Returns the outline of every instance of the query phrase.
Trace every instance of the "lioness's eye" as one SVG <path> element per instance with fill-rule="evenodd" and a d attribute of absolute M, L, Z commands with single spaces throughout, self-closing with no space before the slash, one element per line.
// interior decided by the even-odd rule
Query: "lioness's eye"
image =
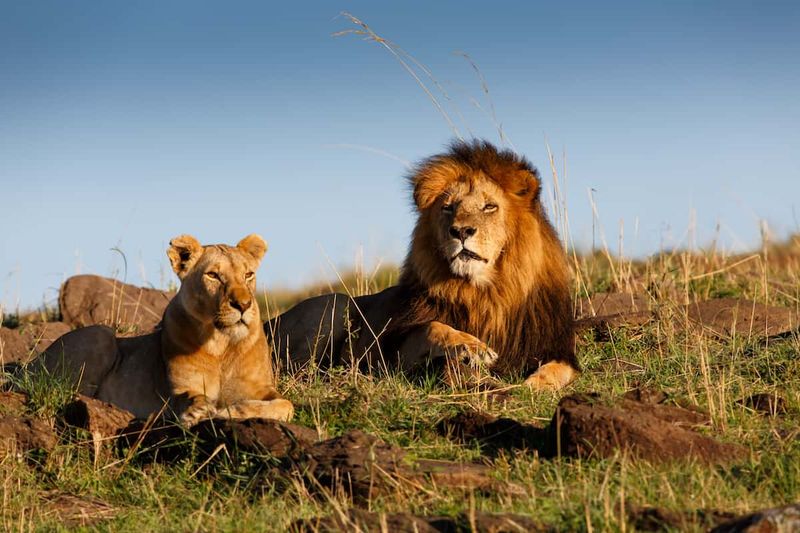
<path fill-rule="evenodd" d="M 499 207 L 495 204 L 489 203 L 484 206 L 483 211 L 488 213 L 496 211 Z"/>
<path fill-rule="evenodd" d="M 442 207 L 442 211 L 446 213 L 452 213 L 453 211 L 453 205 L 451 204 L 444 204 Z"/>
<path fill-rule="evenodd" d="M 254 275 L 255 275 L 254 272 L 250 271 L 248 271 L 245 275 L 245 280 L 249 281 L 249 280 L 253 279 Z"/>
<path fill-rule="evenodd" d="M 209 278 L 216 281 L 220 281 L 220 277 L 218 273 L 214 272 L 207 272 L 205 275 Z"/>

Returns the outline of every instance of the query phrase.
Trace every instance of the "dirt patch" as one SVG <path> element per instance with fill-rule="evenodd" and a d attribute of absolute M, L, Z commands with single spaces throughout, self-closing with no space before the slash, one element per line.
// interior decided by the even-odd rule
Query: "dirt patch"
<path fill-rule="evenodd" d="M 4 455 L 11 454 L 20 454 L 35 450 L 50 451 L 56 446 L 58 439 L 52 428 L 42 420 L 28 417 L 7 416 L 0 416 L 0 454 Z"/>
<path fill-rule="evenodd" d="M 78 496 L 58 491 L 50 491 L 41 495 L 42 503 L 41 513 L 46 517 L 56 518 L 61 524 L 67 527 L 91 526 L 103 520 L 112 518 L 118 514 L 119 510 L 111 505 L 98 499 Z"/>
<path fill-rule="evenodd" d="M 136 420 L 118 434 L 117 448 L 124 456 L 135 452 L 139 461 L 164 461 L 169 462 L 190 456 L 195 452 L 200 452 L 202 461 L 218 452 L 222 445 L 232 457 L 240 453 L 248 454 L 269 455 L 277 459 L 302 457 L 306 450 L 319 439 L 315 430 L 298 425 L 263 419 L 250 419 L 241 421 L 227 420 L 205 420 L 189 430 L 175 423 L 150 420 L 146 421 Z"/>
<path fill-rule="evenodd" d="M 526 449 L 534 449 L 541 450 L 547 446 L 548 431 L 544 428 L 529 424 L 519 422 L 509 418 L 498 418 L 488 414 L 474 411 L 466 411 L 444 420 L 437 425 L 438 432 L 442 435 L 461 442 L 477 441 L 484 453 L 495 455 L 503 450 Z"/>
<path fill-rule="evenodd" d="M 23 393 L 10 391 L 0 391 L 0 415 L 21 416 L 26 412 L 26 406 L 29 398 Z"/>
<path fill-rule="evenodd" d="M 781 307 L 762 305 L 751 300 L 728 298 L 709 300 L 692 304 L 687 307 L 688 316 L 694 326 L 718 336 L 728 338 L 734 335 L 752 337 L 770 337 L 782 335 L 797 330 L 800 325 L 800 314 L 793 309 Z"/>
<path fill-rule="evenodd" d="M 787 404 L 786 399 L 776 394 L 764 393 L 757 393 L 736 402 L 748 408 L 769 416 L 775 416 L 787 413 Z"/>
<path fill-rule="evenodd" d="M 59 303 L 62 320 L 73 328 L 99 324 L 107 325 L 117 329 L 121 335 L 130 334 L 137 335 L 149 332 L 160 322 L 165 308 L 174 294 L 154 289 L 137 287 L 113 279 L 92 275 L 80 275 L 69 278 L 62 286 L 59 297 Z"/>
<path fill-rule="evenodd" d="M 655 532 L 672 531 L 680 531 L 711 528 L 732 519 L 735 515 L 726 512 L 701 510 L 695 511 L 676 511 L 654 507 L 636 507 L 629 510 L 628 515 L 631 523 L 637 531 Z"/>
<path fill-rule="evenodd" d="M 698 427 L 708 425 L 709 420 L 704 414 L 677 406 L 639 401 L 625 397 L 612 402 L 605 402 L 597 395 L 584 394 L 567 396 L 561 400 L 550 426 L 551 438 L 555 438 L 556 454 L 584 457 L 593 456 L 608 457 L 623 449 L 635 457 L 655 462 L 692 459 L 711 464 L 728 463 L 743 459 L 747 451 L 740 445 L 720 442 L 711 437 L 697 431 Z"/>
<path fill-rule="evenodd" d="M 516 514 L 495 514 L 480 512 L 459 515 L 454 517 L 442 516 L 418 516 L 408 513 L 378 513 L 352 509 L 345 513 L 300 521 L 292 525 L 290 530 L 294 532 L 310 532 L 370 531 L 388 531 L 402 533 L 437 533 L 467 531 L 486 533 L 512 533 L 554 531 L 553 529 L 543 526 L 530 517 Z"/>

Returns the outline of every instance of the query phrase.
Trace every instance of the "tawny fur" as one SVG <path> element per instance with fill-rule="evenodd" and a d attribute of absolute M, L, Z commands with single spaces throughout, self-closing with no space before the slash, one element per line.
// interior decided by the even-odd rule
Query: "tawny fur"
<path fill-rule="evenodd" d="M 264 333 L 255 294 L 255 272 L 266 250 L 266 243 L 259 235 L 249 235 L 235 246 L 219 245 L 203 246 L 191 236 L 183 235 L 173 239 L 167 252 L 174 270 L 181 280 L 180 290 L 168 305 L 158 330 L 150 334 L 132 338 L 116 338 L 110 328 L 95 326 L 74 331 L 57 340 L 40 358 L 49 373 L 64 373 L 78 383 L 81 392 L 119 406 L 142 418 L 160 411 L 177 414 L 187 426 L 209 417 L 290 419 L 293 411 L 291 403 L 281 398 L 276 389 L 270 349 Z"/>
<path fill-rule="evenodd" d="M 306 300 L 264 326 L 277 345 L 278 361 L 301 367 L 310 361 L 340 363 L 351 361 L 371 369 L 393 367 L 408 371 L 437 357 L 455 355 L 461 359 L 466 354 L 471 364 L 489 364 L 496 373 L 521 376 L 537 372 L 526 382 L 535 388 L 561 388 L 578 375 L 568 267 L 560 242 L 541 205 L 538 173 L 525 159 L 509 151 L 500 151 L 487 142 L 455 143 L 448 152 L 425 160 L 410 177 L 418 218 L 398 285 L 374 295 L 352 298 L 342 295 L 326 295 Z M 471 230 L 470 237 L 457 239 L 452 236 L 459 228 Z M 467 259 L 456 264 L 460 249 L 468 250 Z"/>
<path fill-rule="evenodd" d="M 435 156 L 422 163 L 410 179 L 419 215 L 400 280 L 413 296 L 408 311 L 396 320 L 393 329 L 401 330 L 435 320 L 484 340 L 500 355 L 495 367 L 500 372 L 529 373 L 548 361 L 563 361 L 578 369 L 574 353 L 574 333 L 568 267 L 564 253 L 555 231 L 547 219 L 540 201 L 540 182 L 536 169 L 526 160 L 509 151 L 499 151 L 488 143 L 475 142 L 471 144 L 457 143 L 445 154 Z M 440 245 L 436 232 L 437 200 L 454 182 L 467 181 L 474 187 L 486 179 L 501 188 L 507 201 L 504 229 L 507 233 L 505 245 L 494 266 L 495 272 L 492 283 L 477 285 L 452 275 L 447 265 L 435 251 Z"/>

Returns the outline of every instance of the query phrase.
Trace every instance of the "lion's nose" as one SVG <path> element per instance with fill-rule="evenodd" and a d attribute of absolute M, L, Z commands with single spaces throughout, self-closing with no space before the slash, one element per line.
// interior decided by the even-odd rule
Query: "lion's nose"
<path fill-rule="evenodd" d="M 236 297 L 232 297 L 230 301 L 230 305 L 234 308 L 238 310 L 242 313 L 249 309 L 252 304 L 252 299 L 249 298 L 245 299 L 237 299 Z"/>
<path fill-rule="evenodd" d="M 473 236 L 477 232 L 476 228 L 467 226 L 460 226 L 462 227 L 454 226 L 450 226 L 449 232 L 452 237 L 457 238 L 463 242 L 468 238 Z"/>

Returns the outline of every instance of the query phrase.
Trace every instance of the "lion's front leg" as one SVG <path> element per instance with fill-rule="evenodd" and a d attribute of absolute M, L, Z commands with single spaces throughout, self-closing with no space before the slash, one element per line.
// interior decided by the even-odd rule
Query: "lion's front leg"
<path fill-rule="evenodd" d="M 556 361 L 551 361 L 544 364 L 525 380 L 525 384 L 529 386 L 532 390 L 539 391 L 547 390 L 556 391 L 561 389 L 576 379 L 580 372 L 568 363 Z"/>
<path fill-rule="evenodd" d="M 442 354 L 459 362 L 474 368 L 491 367 L 498 359 L 499 355 L 484 342 L 471 334 L 466 333 L 440 322 L 433 321 L 427 325 L 425 332 L 426 340 L 430 347 L 429 351 L 436 355 Z"/>
<path fill-rule="evenodd" d="M 498 354 L 483 341 L 474 336 L 437 321 L 433 321 L 412 331 L 405 339 L 400 350 L 401 368 L 406 371 L 415 370 L 433 362 L 443 361 L 446 381 L 452 385 L 462 385 L 481 380 L 481 370 L 491 367 L 498 360 Z"/>

